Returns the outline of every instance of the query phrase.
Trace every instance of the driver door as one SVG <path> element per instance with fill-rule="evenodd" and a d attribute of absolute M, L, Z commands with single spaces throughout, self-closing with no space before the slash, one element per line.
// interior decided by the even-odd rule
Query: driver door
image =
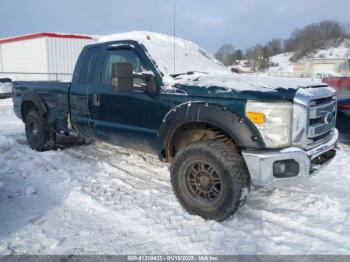
<path fill-rule="evenodd" d="M 119 49 L 109 50 L 105 50 L 104 60 L 100 77 L 100 82 L 93 86 L 92 103 L 92 120 L 94 128 L 98 138 L 120 146 L 152 153 L 155 149 L 158 129 L 156 125 L 156 117 L 158 108 L 157 95 L 149 95 L 143 91 L 139 90 L 138 86 L 144 84 L 142 79 L 136 78 L 133 79 L 133 86 L 130 90 L 122 88 L 117 90 L 113 85 L 112 70 L 113 63 L 131 63 L 134 73 L 142 73 L 144 68 L 140 59 L 136 52 L 132 49 Z"/>

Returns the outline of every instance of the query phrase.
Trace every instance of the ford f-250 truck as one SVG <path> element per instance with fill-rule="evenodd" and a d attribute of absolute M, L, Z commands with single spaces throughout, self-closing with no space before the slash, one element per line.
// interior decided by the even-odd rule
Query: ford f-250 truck
<path fill-rule="evenodd" d="M 134 32 L 127 34 L 112 35 L 84 48 L 77 62 L 73 77 L 71 82 L 14 82 L 13 100 L 15 114 L 24 121 L 28 143 L 33 150 L 42 151 L 54 148 L 57 134 L 78 135 L 87 140 L 102 140 L 121 146 L 158 154 L 160 161 L 170 163 L 171 183 L 176 196 L 181 204 L 189 213 L 220 221 L 230 216 L 244 203 L 251 186 L 260 187 L 309 177 L 334 158 L 338 132 L 335 127 L 336 115 L 336 99 L 334 91 L 325 85 L 317 85 L 313 82 L 233 74 L 206 52 L 191 42 L 159 34 L 143 32 Z"/>

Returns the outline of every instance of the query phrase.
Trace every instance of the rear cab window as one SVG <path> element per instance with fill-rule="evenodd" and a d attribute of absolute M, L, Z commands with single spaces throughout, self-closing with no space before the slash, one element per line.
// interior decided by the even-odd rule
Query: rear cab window
<path fill-rule="evenodd" d="M 100 47 L 92 47 L 88 48 L 83 57 L 80 68 L 79 67 L 77 78 L 77 82 L 82 84 L 86 84 L 91 83 L 97 65 L 99 53 L 101 49 Z"/>

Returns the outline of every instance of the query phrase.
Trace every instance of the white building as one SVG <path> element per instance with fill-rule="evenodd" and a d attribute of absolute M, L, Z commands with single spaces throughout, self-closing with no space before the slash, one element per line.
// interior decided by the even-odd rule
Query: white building
<path fill-rule="evenodd" d="M 19 80 L 70 80 L 75 66 L 76 61 L 82 49 L 85 45 L 96 41 L 92 36 L 71 34 L 47 33 L 37 33 L 35 34 L 27 35 L 8 38 L 0 39 L 0 77 L 10 77 Z"/>
<path fill-rule="evenodd" d="M 334 73 L 332 72 L 342 75 L 350 75 L 350 58 L 346 57 L 348 58 L 314 58 L 306 60 L 305 65 L 308 71 L 312 77 L 316 77 L 317 74 L 328 73 Z"/>
<path fill-rule="evenodd" d="M 303 75 L 304 77 L 308 77 L 317 78 L 317 75 L 337 74 L 344 76 L 350 76 L 350 60 L 349 56 L 344 58 L 310 58 L 306 59 L 301 63 L 294 64 L 294 73 L 299 75 Z"/>

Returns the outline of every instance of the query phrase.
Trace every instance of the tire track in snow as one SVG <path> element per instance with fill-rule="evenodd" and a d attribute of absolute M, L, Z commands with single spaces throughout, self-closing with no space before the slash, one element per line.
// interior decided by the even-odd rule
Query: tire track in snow
<path fill-rule="evenodd" d="M 111 166 L 117 169 L 121 170 L 130 175 L 134 178 L 139 178 L 140 180 L 148 182 L 150 180 L 153 182 L 158 184 L 162 188 L 166 187 L 171 192 L 170 177 L 167 164 L 161 163 L 159 161 L 156 157 L 145 154 L 142 155 L 138 152 L 111 146 L 103 144 L 97 143 L 96 148 L 86 148 L 72 151 L 71 149 L 68 153 L 73 157 L 77 158 L 81 157 L 93 161 L 101 162 L 102 161 Z M 98 151 L 98 157 L 95 156 Z M 152 169 L 149 167 L 151 166 L 155 167 Z M 136 155 L 137 159 L 134 159 Z M 131 160 L 128 158 L 132 157 Z"/>
<path fill-rule="evenodd" d="M 347 236 L 342 235 L 331 231 L 323 229 L 319 227 L 316 228 L 298 223 L 291 219 L 285 216 L 281 217 L 267 210 L 255 209 L 249 209 L 245 210 L 251 220 L 255 221 L 263 219 L 263 223 L 267 222 L 275 226 L 277 225 L 279 227 L 283 230 L 287 230 L 294 233 L 301 235 L 305 235 L 316 240 L 330 244 L 336 249 L 340 246 L 349 253 L 350 251 L 350 241 Z"/>
<path fill-rule="evenodd" d="M 118 211 L 122 210 L 123 216 L 125 220 L 135 217 L 135 212 L 139 214 L 137 217 L 135 226 L 147 228 L 155 234 L 165 239 L 185 244 L 181 245 L 183 252 L 187 250 L 190 254 L 192 249 L 188 249 L 188 246 L 200 245 L 194 250 L 203 250 L 203 243 L 208 242 L 208 238 L 195 239 L 199 233 L 194 230 L 188 230 L 190 227 L 194 229 L 198 220 L 203 221 L 201 218 L 188 215 L 182 209 L 171 192 L 170 187 L 165 189 L 163 184 L 155 184 L 147 179 L 136 176 L 128 171 L 120 173 L 121 168 L 116 165 L 112 165 L 115 170 L 107 170 L 107 176 L 103 177 L 94 178 L 96 185 L 85 185 L 83 192 L 91 197 L 103 205 L 107 206 L 112 209 Z M 121 199 L 126 199 L 124 203 L 121 201 L 114 201 L 113 196 L 116 191 L 111 182 L 107 181 L 116 177 L 120 178 L 120 175 L 132 185 L 131 188 L 124 188 L 117 193 L 117 197 L 121 197 Z M 143 188 L 137 188 L 134 184 L 138 184 L 140 179 L 143 184 Z M 119 205 L 123 205 L 122 209 Z M 131 195 L 131 199 L 128 197 Z"/>

